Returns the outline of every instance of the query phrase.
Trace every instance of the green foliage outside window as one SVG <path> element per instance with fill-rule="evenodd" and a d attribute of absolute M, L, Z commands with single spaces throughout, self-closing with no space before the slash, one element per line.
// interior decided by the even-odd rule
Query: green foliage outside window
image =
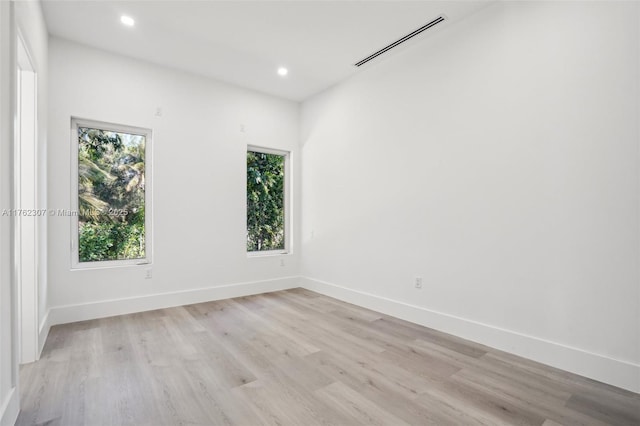
<path fill-rule="evenodd" d="M 284 223 L 285 219 L 284 202 L 285 156 L 259 152 L 247 151 L 247 251 L 283 250 L 285 246 L 285 236 Z"/>
<path fill-rule="evenodd" d="M 79 233 L 79 261 L 86 262 L 145 258 L 145 145 L 146 141 L 144 136 L 80 127 L 78 131 L 78 163 L 79 209 L 78 213 Z"/>

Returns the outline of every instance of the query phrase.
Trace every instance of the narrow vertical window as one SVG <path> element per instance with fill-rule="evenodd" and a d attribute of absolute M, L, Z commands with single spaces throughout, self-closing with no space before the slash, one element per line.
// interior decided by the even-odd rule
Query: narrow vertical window
<path fill-rule="evenodd" d="M 72 200 L 72 208 L 67 214 L 72 217 L 73 267 L 80 268 L 151 263 L 150 194 L 150 130 L 74 119 L 72 123 L 72 135 L 74 174 Z"/>
<path fill-rule="evenodd" d="M 252 253 L 272 252 L 277 253 L 286 253 L 289 248 L 288 237 L 289 212 L 288 193 L 288 174 L 289 152 L 253 147 L 249 147 L 247 153 L 247 252 Z"/>

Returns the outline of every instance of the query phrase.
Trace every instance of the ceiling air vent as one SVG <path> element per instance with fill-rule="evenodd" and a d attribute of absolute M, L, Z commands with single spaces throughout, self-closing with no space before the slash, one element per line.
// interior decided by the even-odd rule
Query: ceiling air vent
<path fill-rule="evenodd" d="M 401 44 L 429 29 L 442 22 L 445 20 L 444 16 L 440 16 L 423 26 L 408 34 L 394 42 L 374 53 L 354 64 L 357 68 L 363 65 L 377 57 L 395 47 Z"/>

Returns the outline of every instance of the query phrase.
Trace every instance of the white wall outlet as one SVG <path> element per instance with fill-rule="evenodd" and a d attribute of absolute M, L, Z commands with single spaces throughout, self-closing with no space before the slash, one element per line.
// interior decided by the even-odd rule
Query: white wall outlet
<path fill-rule="evenodd" d="M 151 268 L 147 268 L 145 271 L 145 279 L 151 279 L 152 277 L 152 270 Z"/>
<path fill-rule="evenodd" d="M 280 259 L 280 266 L 283 267 L 285 266 L 285 261 L 284 259 Z"/>
<path fill-rule="evenodd" d="M 421 289 L 423 284 L 423 282 L 422 277 L 416 277 L 415 280 L 415 284 L 414 284 L 416 289 Z"/>

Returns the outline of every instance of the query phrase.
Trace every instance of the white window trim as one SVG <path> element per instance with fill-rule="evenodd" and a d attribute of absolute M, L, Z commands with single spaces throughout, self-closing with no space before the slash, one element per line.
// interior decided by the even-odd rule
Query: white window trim
<path fill-rule="evenodd" d="M 290 151 L 276 149 L 251 145 L 247 145 L 247 151 L 257 152 L 261 153 L 279 155 L 284 157 L 284 211 L 284 249 L 257 251 L 247 251 L 247 257 L 259 257 L 283 255 L 291 254 L 292 231 L 291 222 L 292 213 L 291 208 L 292 203 L 291 200 L 291 171 L 292 169 L 291 164 L 292 160 Z M 248 213 L 245 209 L 245 248 L 246 246 L 246 217 Z M 245 154 L 245 190 L 246 191 L 246 152 Z M 246 192 L 245 193 L 245 201 L 246 199 Z"/>
<path fill-rule="evenodd" d="M 152 130 L 143 128 L 72 117 L 71 124 L 71 212 L 79 212 L 78 194 L 79 190 L 78 167 L 78 127 L 85 127 L 130 134 L 145 136 L 145 258 L 137 259 L 116 260 L 85 262 L 79 262 L 79 215 L 71 216 L 71 270 L 80 270 L 141 265 L 148 265 L 152 263 L 153 248 L 152 243 L 152 179 Z"/>

